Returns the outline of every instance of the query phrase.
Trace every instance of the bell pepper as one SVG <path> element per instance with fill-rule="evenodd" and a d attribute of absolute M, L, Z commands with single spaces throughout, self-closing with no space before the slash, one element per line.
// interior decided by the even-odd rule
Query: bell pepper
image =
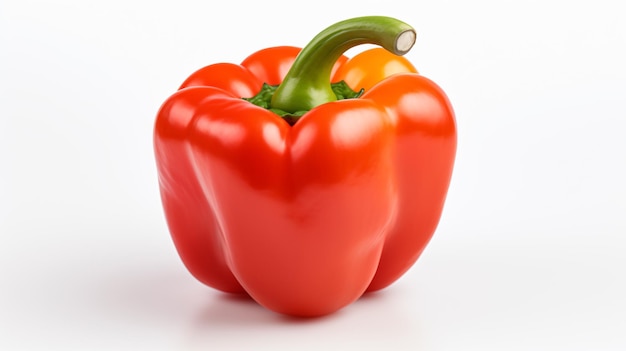
<path fill-rule="evenodd" d="M 367 292 L 385 288 L 404 274 L 418 259 L 438 225 L 451 178 L 456 150 L 456 125 L 452 107 L 442 88 L 419 73 L 404 56 L 415 43 L 415 30 L 407 24 L 389 17 L 373 16 L 348 19 L 324 29 L 303 49 L 287 46 L 267 48 L 251 54 L 240 64 L 216 63 L 194 72 L 158 110 L 154 132 L 154 145 L 161 198 L 168 227 L 181 260 L 193 276 L 206 285 L 225 292 L 247 294 L 264 307 L 279 313 L 297 316 L 321 316 L 345 307 Z M 380 47 L 363 51 L 350 59 L 344 53 L 359 44 L 373 44 Z"/>

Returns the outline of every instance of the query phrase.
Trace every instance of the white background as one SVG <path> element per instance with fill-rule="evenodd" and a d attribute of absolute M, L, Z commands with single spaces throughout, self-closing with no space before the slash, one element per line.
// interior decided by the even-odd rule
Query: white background
<path fill-rule="evenodd" d="M 0 350 L 333 350 L 626 350 L 626 182 L 626 22 L 621 1 L 411 1 L 279 2 L 190 1 L 148 2 L 117 1 L 1 1 L 0 11 Z M 239 62 L 253 51 L 272 45 L 305 45 L 317 32 L 336 21 L 363 15 L 389 15 L 414 25 L 419 39 L 407 58 L 448 93 L 456 111 L 459 131 L 458 157 L 445 211 L 436 235 L 417 264 L 396 284 L 325 318 L 304 321 L 285 318 L 251 303 L 221 294 L 196 282 L 184 269 L 169 238 L 160 205 L 152 147 L 152 127 L 157 108 L 193 70 L 217 61 Z"/>

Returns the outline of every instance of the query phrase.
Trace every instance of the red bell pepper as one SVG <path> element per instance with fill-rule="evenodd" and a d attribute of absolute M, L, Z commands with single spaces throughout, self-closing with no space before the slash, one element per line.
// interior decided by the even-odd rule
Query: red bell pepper
<path fill-rule="evenodd" d="M 456 149 L 456 128 L 453 110 L 447 96 L 435 83 L 419 74 L 402 55 L 412 47 L 416 32 L 403 22 L 387 17 L 360 17 L 340 22 L 319 33 L 303 50 L 293 47 L 276 47 L 257 51 L 239 65 L 224 63 L 209 65 L 192 74 L 160 108 L 155 124 L 154 143 L 161 195 L 168 226 L 180 257 L 192 275 L 205 284 L 225 292 L 246 293 L 263 306 L 280 313 L 302 316 L 326 315 L 349 304 L 366 292 L 382 289 L 396 280 L 414 264 L 431 238 L 439 222 L 452 173 Z M 361 52 L 350 60 L 343 54 L 347 49 L 366 42 L 384 47 Z"/>

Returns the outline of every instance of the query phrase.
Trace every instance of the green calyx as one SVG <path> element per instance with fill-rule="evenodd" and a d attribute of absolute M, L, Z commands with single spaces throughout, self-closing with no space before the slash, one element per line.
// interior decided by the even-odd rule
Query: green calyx
<path fill-rule="evenodd" d="M 325 29 L 313 38 L 310 43 L 305 46 L 295 60 L 292 66 L 279 86 L 273 88 L 271 94 L 262 91 L 260 95 L 271 95 L 268 101 L 264 102 L 273 112 L 282 111 L 286 119 L 292 126 L 301 115 L 319 105 L 338 100 L 341 96 L 345 97 L 352 94 L 337 93 L 330 81 L 332 70 L 336 62 L 348 49 L 361 44 L 372 44 L 381 46 L 391 53 L 398 55 L 404 55 L 409 51 L 415 42 L 416 35 L 414 29 L 406 23 L 393 18 L 381 16 L 368 16 L 354 18 L 336 23 Z"/>
<path fill-rule="evenodd" d="M 264 83 L 259 93 L 252 97 L 243 99 L 257 106 L 267 109 L 283 118 L 292 126 L 296 123 L 298 119 L 304 115 L 309 110 L 301 110 L 293 112 L 289 112 L 281 109 L 272 107 L 272 98 L 279 86 L 280 85 L 271 85 Z M 364 88 L 357 92 L 351 89 L 343 80 L 339 82 L 330 84 L 331 90 L 332 90 L 336 100 L 351 99 L 360 97 L 364 92 Z"/>

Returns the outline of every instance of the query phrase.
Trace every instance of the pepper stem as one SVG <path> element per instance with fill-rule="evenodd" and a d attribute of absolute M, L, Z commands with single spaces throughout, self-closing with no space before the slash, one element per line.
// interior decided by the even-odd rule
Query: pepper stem
<path fill-rule="evenodd" d="M 272 98 L 271 103 L 272 108 L 280 109 L 292 113 L 299 111 L 307 111 L 319 105 L 337 100 L 331 88 L 330 76 L 335 63 L 344 52 L 355 46 L 363 44 L 373 44 L 378 45 L 397 55 L 404 55 L 409 51 L 415 42 L 416 36 L 415 30 L 407 24 L 394 18 L 379 16 L 367 16 L 345 20 L 332 25 L 327 28 L 314 37 L 308 45 L 303 48 Z"/>

